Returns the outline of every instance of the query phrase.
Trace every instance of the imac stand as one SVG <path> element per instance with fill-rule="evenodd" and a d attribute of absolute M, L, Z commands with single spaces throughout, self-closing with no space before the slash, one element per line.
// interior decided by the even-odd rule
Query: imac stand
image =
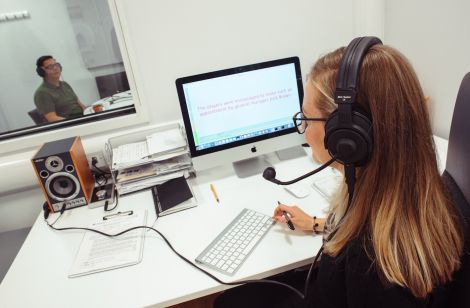
<path fill-rule="evenodd" d="M 280 161 L 284 161 L 293 159 L 305 156 L 307 155 L 304 149 L 301 145 L 297 146 L 291 147 L 285 149 L 276 151 L 276 154 Z"/>
<path fill-rule="evenodd" d="M 261 175 L 265 169 L 273 165 L 268 161 L 268 157 L 266 154 L 251 158 L 233 162 L 233 167 L 236 174 L 239 178 L 244 178 L 256 175 Z M 285 161 L 297 158 L 306 156 L 307 155 L 303 147 L 299 145 L 281 150 L 275 151 L 277 158 L 281 161 Z"/>
<path fill-rule="evenodd" d="M 273 166 L 266 159 L 266 155 L 262 155 L 256 157 L 238 161 L 233 163 L 233 167 L 236 174 L 239 178 L 244 178 L 249 177 L 255 175 L 261 175 L 265 169 Z"/>

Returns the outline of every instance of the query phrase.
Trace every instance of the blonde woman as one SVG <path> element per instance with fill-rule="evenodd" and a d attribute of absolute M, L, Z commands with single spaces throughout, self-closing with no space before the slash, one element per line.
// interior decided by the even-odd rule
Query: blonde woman
<path fill-rule="evenodd" d="M 217 298 L 215 307 L 400 307 L 442 307 L 447 302 L 454 274 L 461 268 L 460 259 L 464 250 L 463 222 L 458 205 L 454 204 L 439 174 L 426 101 L 416 75 L 406 58 L 396 50 L 386 45 L 377 44 L 369 48 L 363 59 L 359 74 L 357 100 L 359 107 L 369 114 L 372 120 L 373 144 L 370 159 L 367 164 L 356 169 L 356 180 L 353 198 L 346 215 L 340 222 L 348 206 L 348 190 L 345 185 L 339 189 L 326 218 L 313 218 L 296 206 L 279 205 L 274 212 L 274 219 L 282 223 L 287 223 L 282 211 L 287 212 L 296 228 L 305 230 L 330 233 L 340 224 L 334 236 L 324 244 L 324 250 L 316 272 L 310 284 L 308 302 L 304 302 L 292 292 L 281 287 L 268 285 L 247 285 L 227 291 Z M 314 159 L 320 163 L 326 162 L 332 158 L 324 146 L 325 122 L 317 119 L 327 118 L 338 106 L 333 100 L 339 67 L 346 48 L 340 48 L 320 58 L 312 68 L 306 83 L 300 131 L 312 149 Z M 276 278 L 302 288 L 305 277 L 297 277 L 305 274 L 297 273 L 284 274 Z M 335 162 L 332 166 L 343 172 L 343 165 Z"/>

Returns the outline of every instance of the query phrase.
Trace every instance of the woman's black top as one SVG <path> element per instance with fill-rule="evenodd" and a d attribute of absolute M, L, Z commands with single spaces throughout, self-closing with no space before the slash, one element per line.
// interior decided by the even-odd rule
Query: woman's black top
<path fill-rule="evenodd" d="M 310 288 L 309 301 L 309 307 L 349 307 L 353 308 L 358 307 L 368 307 L 372 308 L 383 307 L 405 308 L 426 307 L 435 307 L 430 302 L 438 302 L 441 297 L 438 292 L 427 300 L 421 300 L 414 297 L 408 290 L 394 285 L 387 287 L 381 282 L 374 266 L 360 243 L 357 241 L 349 243 L 347 248 L 339 255 L 335 259 L 327 255 L 322 255 L 316 279 Z"/>

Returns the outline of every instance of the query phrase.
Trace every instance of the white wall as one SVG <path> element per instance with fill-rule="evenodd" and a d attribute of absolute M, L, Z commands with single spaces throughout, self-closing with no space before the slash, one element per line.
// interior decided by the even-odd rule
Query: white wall
<path fill-rule="evenodd" d="M 85 66 L 89 69 L 98 68 L 122 63 L 122 57 L 117 43 L 113 21 L 110 13 L 110 9 L 107 0 L 65 0 L 68 13 Z"/>
<path fill-rule="evenodd" d="M 354 22 L 352 11 L 352 1 L 336 0 L 311 1 L 305 0 L 290 1 L 278 0 L 247 0 L 229 1 L 207 0 L 202 1 L 180 0 L 162 0 L 158 1 L 146 0 L 126 1 L 118 1 L 128 33 L 128 37 L 139 72 L 142 77 L 140 81 L 147 100 L 151 104 L 150 110 L 153 123 L 181 117 L 174 81 L 179 77 L 294 55 L 298 55 L 302 63 L 302 70 L 305 74 L 319 55 L 339 46 L 347 44 L 353 34 Z"/>
<path fill-rule="evenodd" d="M 194 0 L 117 0 L 118 9 L 139 92 L 148 105 L 152 125 L 181 118 L 174 80 L 179 77 L 268 60 L 296 55 L 300 57 L 304 76 L 318 56 L 346 44 L 356 35 L 383 35 L 383 1 L 371 0 L 323 0 L 319 1 L 303 0 L 240 0 L 236 1 Z M 0 232 L 24 227 L 32 224 L 41 202 L 34 202 L 17 197 L 23 193 L 0 195 Z M 84 138 L 85 149 L 88 153 L 99 150 L 107 136 L 102 136 L 95 138 Z M 18 171 L 21 183 L 28 177 L 28 183 L 37 185 L 30 165 L 22 164 Z M 25 153 L 12 159 L 24 159 L 33 153 Z M 37 187 L 32 193 L 37 196 L 39 191 Z M 112 134 L 126 133 L 123 131 Z"/>
<path fill-rule="evenodd" d="M 470 10 L 470 0 L 452 0 L 448 1 L 430 0 L 387 0 L 385 7 L 385 42 L 397 48 L 407 56 L 415 68 L 422 84 L 425 94 L 430 97 L 433 129 L 436 134 L 444 138 L 448 138 L 454 105 L 460 83 L 465 73 L 470 72 L 470 42 L 469 38 L 470 21 L 468 14 Z"/>
<path fill-rule="evenodd" d="M 2 0 L 0 13 L 8 13 L 26 10 L 30 13 L 30 18 L 5 22 L 1 22 L 0 29 L 0 36 L 2 40 L 2 46 L 0 50 L 0 59 L 2 59 L 2 72 L 0 76 L 0 119 L 3 123 L 0 127 L 3 131 L 16 129 L 34 125 L 27 112 L 35 108 L 33 97 L 36 89 L 43 80 L 35 72 L 35 62 L 40 55 L 52 54 L 63 66 L 63 79 L 70 83 L 81 100 L 87 105 L 99 98 L 94 76 L 86 69 L 79 51 L 64 0 L 49 0 L 45 1 L 25 0 L 12 0 L 8 1 Z"/>

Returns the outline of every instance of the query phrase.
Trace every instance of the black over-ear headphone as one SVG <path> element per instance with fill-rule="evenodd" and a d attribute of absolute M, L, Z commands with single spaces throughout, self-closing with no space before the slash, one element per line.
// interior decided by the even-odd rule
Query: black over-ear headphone
<path fill-rule="evenodd" d="M 376 37 L 359 37 L 352 40 L 346 49 L 341 61 L 337 77 L 334 99 L 338 107 L 328 118 L 325 125 L 325 133 L 324 144 L 331 156 L 336 158 L 337 161 L 347 166 L 359 166 L 364 165 L 369 161 L 373 146 L 372 121 L 370 115 L 358 108 L 356 101 L 358 77 L 362 61 L 369 48 L 377 44 L 382 44 L 381 40 Z"/>
<path fill-rule="evenodd" d="M 46 74 L 44 69 L 42 67 L 38 66 L 37 65 L 36 70 L 37 74 L 41 77 L 45 77 Z"/>

